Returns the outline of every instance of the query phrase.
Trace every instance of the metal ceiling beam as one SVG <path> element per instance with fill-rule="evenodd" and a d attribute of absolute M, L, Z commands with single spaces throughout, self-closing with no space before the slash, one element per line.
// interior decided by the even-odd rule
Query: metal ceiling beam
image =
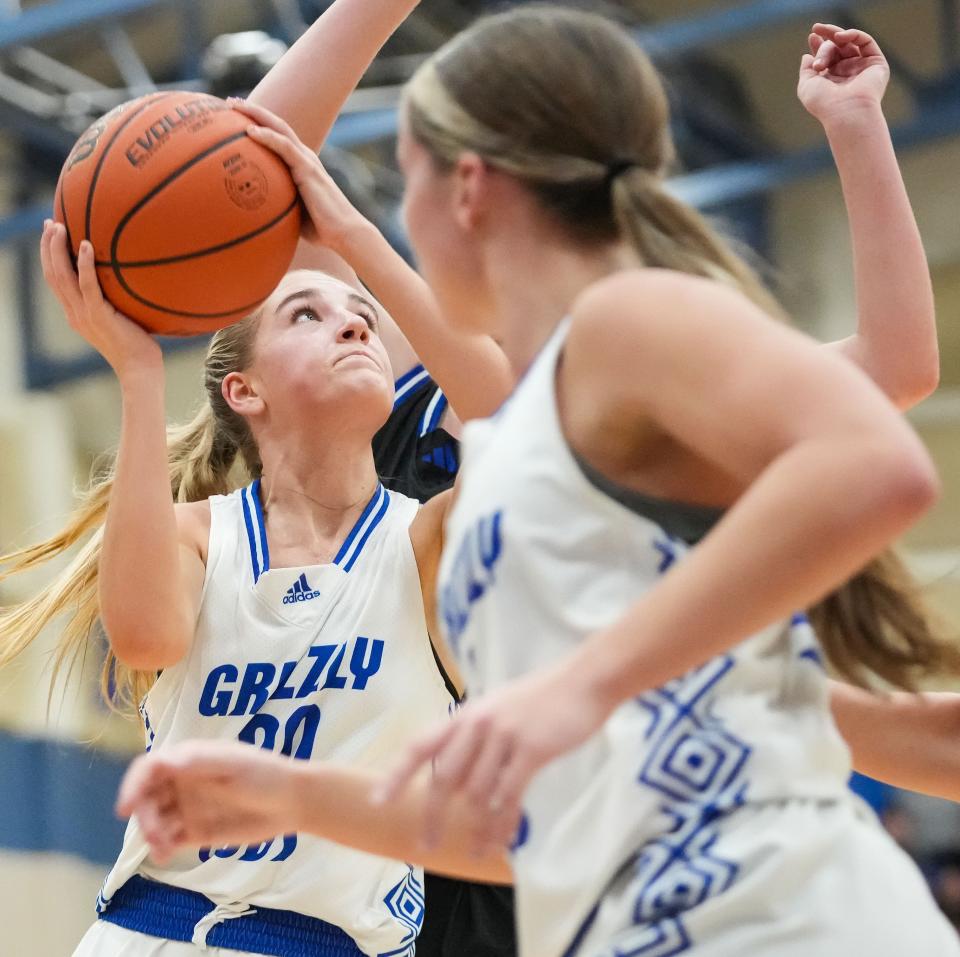
<path fill-rule="evenodd" d="M 48 37 L 94 25 L 103 21 L 154 8 L 161 8 L 178 0 L 54 0 L 32 7 L 14 16 L 0 14 L 0 49 L 21 45 L 28 45 Z"/>
<path fill-rule="evenodd" d="M 712 12 L 702 12 L 654 26 L 633 31 L 635 37 L 646 52 L 655 57 L 680 54 L 716 44 L 744 33 L 754 33 L 794 19 L 824 16 L 825 0 L 750 0 L 752 1 Z M 900 0 L 857 0 L 857 12 L 885 3 L 900 2 Z"/>
<path fill-rule="evenodd" d="M 829 148 L 825 145 L 765 159 L 727 164 L 676 177 L 670 183 L 671 191 L 681 199 L 701 209 L 711 209 L 771 191 L 794 182 L 815 176 L 833 168 L 833 160 Z M 954 90 L 951 95 L 948 87 L 938 104 L 928 104 L 917 118 L 892 129 L 892 136 L 897 149 L 909 149 L 937 139 L 960 135 L 960 90 Z"/>

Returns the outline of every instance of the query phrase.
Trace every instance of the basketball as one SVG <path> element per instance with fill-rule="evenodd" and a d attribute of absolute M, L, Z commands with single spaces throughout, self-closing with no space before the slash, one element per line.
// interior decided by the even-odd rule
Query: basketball
<path fill-rule="evenodd" d="M 300 230 L 299 197 L 287 167 L 275 154 L 246 136 L 250 120 L 216 97 L 192 92 L 156 92 L 121 105 L 90 126 L 75 145 L 61 171 L 54 201 L 54 217 L 65 225 L 74 257 L 85 238 L 92 243 L 103 294 L 118 310 L 155 334 L 184 336 L 213 331 L 248 315 L 270 294 L 284 274 L 294 254 Z"/>

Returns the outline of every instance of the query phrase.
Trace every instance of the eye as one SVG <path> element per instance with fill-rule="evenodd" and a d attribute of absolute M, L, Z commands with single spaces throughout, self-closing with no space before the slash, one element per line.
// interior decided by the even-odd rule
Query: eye
<path fill-rule="evenodd" d="M 363 318 L 372 332 L 377 333 L 377 317 L 368 310 L 362 309 L 356 313 Z"/>
<path fill-rule="evenodd" d="M 305 306 L 298 309 L 293 313 L 291 318 L 293 323 L 298 323 L 302 321 L 321 321 L 321 319 L 317 312 L 309 307 Z"/>

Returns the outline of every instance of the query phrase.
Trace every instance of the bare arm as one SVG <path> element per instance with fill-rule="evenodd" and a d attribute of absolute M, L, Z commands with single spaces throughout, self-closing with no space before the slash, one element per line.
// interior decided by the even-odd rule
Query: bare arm
<path fill-rule="evenodd" d="M 608 281 L 583 298 L 570 335 L 560 382 L 561 393 L 584 397 L 593 388 L 599 410 L 594 427 L 614 427 L 617 416 L 650 424 L 743 483 L 745 490 L 717 527 L 617 625 L 583 644 L 583 655 L 605 641 L 602 667 L 618 700 L 683 672 L 766 625 L 814 603 L 905 530 L 936 500 L 937 479 L 924 447 L 880 393 L 860 372 L 826 354 L 803 336 L 773 324 L 735 294 L 704 282 L 664 274 Z M 639 303 L 641 294 L 650 297 L 633 321 L 615 322 L 604 331 L 600 317 L 619 301 Z M 644 355 L 645 376 L 636 376 L 629 358 Z M 647 311 L 648 303 L 660 303 L 657 317 Z"/>
<path fill-rule="evenodd" d="M 805 107 L 822 122 L 838 169 L 849 220 L 853 251 L 857 306 L 857 331 L 853 336 L 830 345 L 861 366 L 901 409 L 908 409 L 932 393 L 938 384 L 939 362 L 933 291 L 924 249 L 880 104 L 890 72 L 877 42 L 860 30 L 842 30 L 829 24 L 816 24 L 810 39 L 812 54 L 803 58 L 798 91 Z"/>
<path fill-rule="evenodd" d="M 162 364 L 151 373 L 121 378 L 122 429 L 114 483 L 108 504 L 99 572 L 99 596 L 102 623 L 116 656 L 126 665 L 141 670 L 158 670 L 173 665 L 184 656 L 192 643 L 205 571 L 199 548 L 196 509 L 175 507 L 171 497 L 167 454 Z"/>
<path fill-rule="evenodd" d="M 960 802 L 960 694 L 943 693 L 875 695 L 839 682 L 830 682 L 831 708 L 839 728 L 851 749 L 855 770 L 898 787 Z"/>
<path fill-rule="evenodd" d="M 298 40 L 250 94 L 250 101 L 268 108 L 287 121 L 312 151 L 318 151 L 327 137 L 344 104 L 383 45 L 417 5 L 418 0 L 336 0 Z"/>
<path fill-rule="evenodd" d="M 443 318 L 431 289 L 391 246 L 375 226 L 368 224 L 350 235 L 342 254 L 379 300 L 388 306 L 390 314 L 416 354 L 448 398 L 451 406 L 461 420 L 487 416 L 496 411 L 512 390 L 514 379 L 509 363 L 500 346 L 489 335 L 460 331 Z"/>
<path fill-rule="evenodd" d="M 170 491 L 164 406 L 164 373 L 160 348 L 150 336 L 104 301 L 97 281 L 90 244 L 83 243 L 78 259 L 79 276 L 74 272 L 62 225 L 46 225 L 40 250 L 44 274 L 64 308 L 71 326 L 105 357 L 116 372 L 122 396 L 122 427 L 115 482 L 108 505 L 99 572 L 100 615 L 114 652 L 123 663 L 138 670 L 153 670 L 170 666 L 184 656 L 192 641 L 204 573 L 201 536 L 195 507 L 175 510 Z"/>
<path fill-rule="evenodd" d="M 419 782 L 400 799 L 383 808 L 370 799 L 379 778 L 370 772 L 284 758 L 247 745 L 217 742 L 187 742 L 134 760 L 121 786 L 117 809 L 123 817 L 135 814 L 155 856 L 162 862 L 178 847 L 257 842 L 279 833 L 306 832 L 381 856 L 420 864 L 431 871 L 477 881 L 509 884 L 513 878 L 503 852 L 480 857 L 470 853 L 473 811 L 465 802 L 453 809 L 448 836 L 441 845 L 426 850 L 416 838 L 423 826 L 425 784 Z"/>

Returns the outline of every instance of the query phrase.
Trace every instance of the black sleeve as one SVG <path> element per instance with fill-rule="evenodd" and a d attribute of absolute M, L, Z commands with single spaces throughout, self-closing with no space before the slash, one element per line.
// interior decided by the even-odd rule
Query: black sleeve
<path fill-rule="evenodd" d="M 374 437 L 373 449 L 376 468 L 385 487 L 424 502 L 453 485 L 459 465 L 459 443 L 438 425 L 447 407 L 447 398 L 419 365 L 398 380 L 395 404 L 389 419 Z"/>

